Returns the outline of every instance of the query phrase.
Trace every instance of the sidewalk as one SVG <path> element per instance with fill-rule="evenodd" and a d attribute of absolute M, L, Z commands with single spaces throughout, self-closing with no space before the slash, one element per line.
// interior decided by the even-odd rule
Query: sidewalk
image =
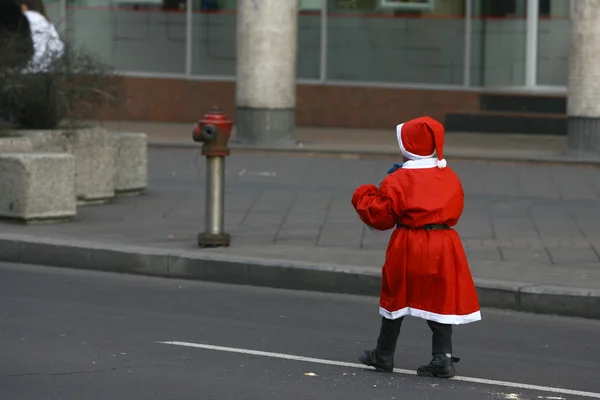
<path fill-rule="evenodd" d="M 455 159 L 476 159 L 506 161 L 519 161 L 570 164 L 600 165 L 600 158 L 578 159 L 565 155 L 567 137 L 552 135 L 486 134 L 451 132 L 446 134 L 445 143 L 445 157 Z M 387 130 L 365 130 L 338 128 L 320 128 L 300 127 L 296 128 L 296 137 L 298 144 L 294 146 L 283 146 L 259 147 L 235 144 L 236 131 L 234 126 L 230 143 L 234 153 L 252 153 L 268 151 L 278 153 L 300 153 L 312 155 L 340 155 L 357 158 L 372 157 L 397 157 L 398 153 L 394 126 Z M 156 147 L 189 147 L 196 148 L 200 145 L 192 141 L 191 134 L 193 123 L 163 123 L 104 121 L 100 123 L 112 131 L 143 132 L 147 134 L 151 144 Z"/>
<path fill-rule="evenodd" d="M 226 229 L 232 236 L 232 247 L 223 249 L 198 249 L 195 236 L 203 230 L 204 198 L 204 162 L 197 149 L 150 148 L 149 153 L 150 186 L 147 194 L 139 197 L 122 198 L 109 205 L 80 207 L 76 223 L 28 226 L 0 223 L 0 260 L 210 280 L 234 283 L 376 295 L 387 239 L 374 236 L 358 219 L 350 203 L 351 194 L 359 184 L 379 181 L 390 164 L 390 159 L 355 160 L 336 157 L 317 157 L 268 154 L 234 154 L 227 159 Z M 548 313 L 600 318 L 600 201 L 600 175 L 595 167 L 476 161 L 457 161 L 449 158 L 449 164 L 461 176 L 466 192 L 466 210 L 457 228 L 463 239 L 483 305 Z"/>

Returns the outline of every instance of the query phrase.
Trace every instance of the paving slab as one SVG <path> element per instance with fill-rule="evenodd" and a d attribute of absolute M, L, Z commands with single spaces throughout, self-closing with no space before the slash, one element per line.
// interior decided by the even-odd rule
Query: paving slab
<path fill-rule="evenodd" d="M 496 134 L 471 132 L 447 132 L 445 139 L 445 153 L 446 157 L 476 160 L 502 160 L 544 163 L 579 164 L 600 165 L 600 157 L 573 157 L 566 154 L 566 136 L 554 135 L 534 135 L 507 133 Z M 398 151 L 394 125 L 387 130 L 373 130 L 338 128 L 308 127 L 304 126 L 295 128 L 296 144 L 283 146 L 262 146 L 244 145 L 236 143 L 236 129 L 234 124 L 230 143 L 234 153 L 300 153 L 312 155 L 344 157 L 348 158 L 397 157 Z M 117 132 L 143 132 L 147 134 L 150 146 L 167 147 L 195 147 L 199 145 L 191 140 L 192 125 L 195 121 L 187 123 L 162 123 L 142 121 L 94 121 L 109 130 Z"/>
<path fill-rule="evenodd" d="M 197 149 L 153 149 L 149 150 L 149 189 L 143 196 L 121 198 L 108 205 L 80 207 L 75 222 L 66 224 L 26 226 L 0 222 L 0 260 L 113 270 L 119 259 L 129 260 L 123 272 L 224 281 L 261 285 L 376 295 L 389 232 L 377 237 L 360 222 L 350 204 L 351 194 L 359 184 L 379 181 L 390 164 L 390 160 L 312 157 L 307 155 L 235 154 L 226 161 L 226 231 L 232 235 L 232 247 L 220 249 L 198 249 L 195 236 L 204 229 L 204 162 Z M 449 164 L 459 175 L 464 183 L 466 198 L 464 215 L 457 228 L 461 236 L 484 303 L 515 308 L 600 318 L 600 307 L 592 307 L 600 290 L 600 230 L 596 225 L 600 211 L 600 175 L 596 167 L 458 160 L 449 159 Z M 546 294 L 552 299 L 526 303 L 534 295 L 521 290 L 529 287 L 564 288 L 565 293 L 578 292 L 588 304 L 577 309 L 575 301 L 564 304 L 553 288 Z M 510 290 L 499 290 L 492 282 L 506 282 Z"/>

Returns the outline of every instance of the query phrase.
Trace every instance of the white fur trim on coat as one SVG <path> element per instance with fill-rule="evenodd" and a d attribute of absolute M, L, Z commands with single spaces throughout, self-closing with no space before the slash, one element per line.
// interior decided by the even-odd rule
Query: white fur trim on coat
<path fill-rule="evenodd" d="M 395 311 L 391 312 L 381 307 L 380 308 L 380 315 L 388 319 L 397 319 L 408 315 L 419 318 L 444 324 L 449 324 L 456 325 L 472 323 L 481 320 L 481 312 L 477 311 L 466 315 L 455 315 L 439 314 L 414 308 L 408 307 Z"/>

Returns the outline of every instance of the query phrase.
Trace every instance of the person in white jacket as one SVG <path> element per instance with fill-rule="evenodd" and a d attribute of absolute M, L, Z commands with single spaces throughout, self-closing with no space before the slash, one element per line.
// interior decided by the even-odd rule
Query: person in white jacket
<path fill-rule="evenodd" d="M 34 55 L 25 71 L 33 73 L 48 72 L 53 62 L 58 58 L 62 57 L 65 46 L 54 26 L 49 20 L 47 16 L 43 0 L 20 0 L 21 7 L 29 22 L 31 30 L 34 47 Z"/>

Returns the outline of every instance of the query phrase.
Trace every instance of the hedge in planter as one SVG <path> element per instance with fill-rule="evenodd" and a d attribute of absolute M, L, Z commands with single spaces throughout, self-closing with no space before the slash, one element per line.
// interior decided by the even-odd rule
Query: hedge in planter
<path fill-rule="evenodd" d="M 131 171 L 116 171 L 124 165 L 131 169 L 130 165 L 120 162 L 119 144 L 124 142 L 100 127 L 84 126 L 84 121 L 91 119 L 105 106 L 118 107 L 124 99 L 124 92 L 120 75 L 111 67 L 103 63 L 95 56 L 81 49 L 66 45 L 64 55 L 48 63 L 42 60 L 43 68 L 30 64 L 27 69 L 8 68 L 0 69 L 0 81 L 7 83 L 0 88 L 0 98 L 11 116 L 14 126 L 7 132 L 11 136 L 25 136 L 33 147 L 33 151 L 70 153 L 75 156 L 75 182 L 77 199 L 86 202 L 103 202 L 115 196 L 115 191 L 141 190 L 139 182 L 146 183 L 146 153 L 145 140 L 140 149 L 142 164 Z M 120 175 L 128 176 L 133 173 L 140 179 L 134 180 L 119 179 Z M 42 73 L 30 73 L 41 69 Z"/>
<path fill-rule="evenodd" d="M 0 103 L 18 129 L 52 130 L 61 127 L 76 127 L 81 125 L 82 121 L 92 118 L 103 106 L 118 107 L 124 99 L 124 93 L 121 76 L 110 66 L 102 62 L 94 55 L 82 49 L 66 44 L 64 56 L 52 60 L 49 67 L 42 72 L 31 73 L 24 69 L 11 67 L 13 59 L 21 59 L 19 53 L 11 50 L 18 44 L 9 39 L 0 45 L 0 59 L 4 60 L 0 65 L 0 82 L 4 82 L 0 88 Z M 32 70 L 38 69 L 33 66 Z"/>

